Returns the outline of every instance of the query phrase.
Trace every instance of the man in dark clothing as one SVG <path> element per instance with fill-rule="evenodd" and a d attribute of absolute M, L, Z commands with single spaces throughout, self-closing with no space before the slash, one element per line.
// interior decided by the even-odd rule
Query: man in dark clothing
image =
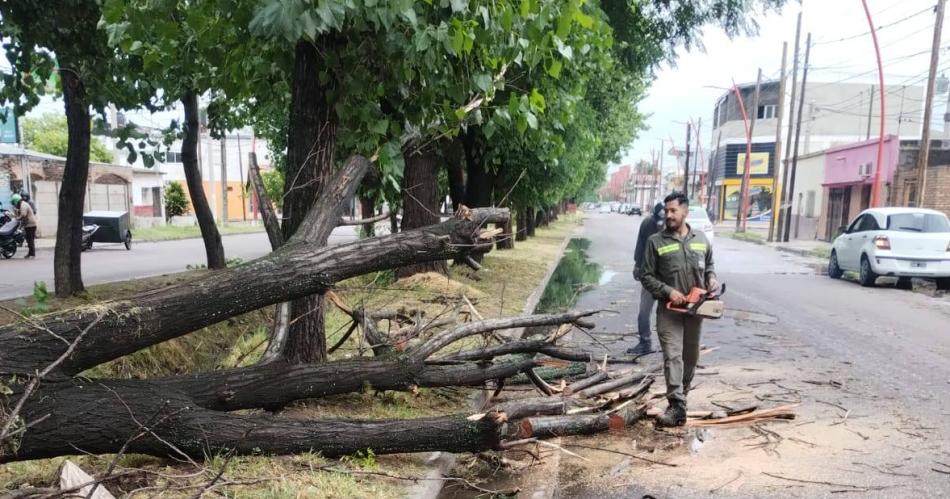
<path fill-rule="evenodd" d="M 667 310 L 666 302 L 682 307 L 686 302 L 686 296 L 693 287 L 707 290 L 711 297 L 719 293 L 720 286 L 716 278 L 712 246 L 702 231 L 694 231 L 685 221 L 689 210 L 688 201 L 684 194 L 676 192 L 664 199 L 666 212 L 664 230 L 655 234 L 648 239 L 645 250 L 641 277 L 643 286 L 660 302 L 657 312 L 657 329 L 664 360 L 664 376 L 666 381 L 669 406 L 665 413 L 657 418 L 657 426 L 682 426 L 686 420 L 686 399 L 698 359 L 702 321 L 701 317 Z"/>
<path fill-rule="evenodd" d="M 642 355 L 653 352 L 651 336 L 651 317 L 656 301 L 651 293 L 641 286 L 638 319 L 638 329 L 639 341 L 636 346 L 627 350 L 627 354 Z M 633 276 L 635 280 L 640 281 L 644 252 L 648 238 L 659 231 L 663 225 L 663 216 L 664 208 L 662 203 L 656 203 L 651 215 L 641 222 L 637 238 L 634 258 L 635 262 Z"/>

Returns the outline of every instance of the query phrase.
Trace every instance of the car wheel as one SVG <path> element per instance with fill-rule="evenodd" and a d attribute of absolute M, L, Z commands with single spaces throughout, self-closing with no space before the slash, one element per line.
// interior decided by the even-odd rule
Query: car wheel
<path fill-rule="evenodd" d="M 950 290 L 950 277 L 946 277 L 944 278 L 937 278 L 936 281 L 937 289 L 942 290 Z"/>
<path fill-rule="evenodd" d="M 872 271 L 871 265 L 867 256 L 862 256 L 861 260 L 860 275 L 860 285 L 867 287 L 872 287 L 874 286 L 878 276 Z"/>
<path fill-rule="evenodd" d="M 132 242 L 132 237 L 131 232 L 127 232 L 124 242 L 125 247 L 127 250 L 131 250 Z"/>
<path fill-rule="evenodd" d="M 3 248 L 0 251 L 0 255 L 2 255 L 4 259 L 9 259 L 11 258 L 15 255 L 17 247 L 15 246 L 8 246 Z"/>
<path fill-rule="evenodd" d="M 908 277 L 899 277 L 895 287 L 902 290 L 913 290 L 913 285 L 912 278 Z"/>
<path fill-rule="evenodd" d="M 840 267 L 837 256 L 836 252 L 832 251 L 829 261 L 828 268 L 828 275 L 833 279 L 839 279 L 843 276 L 843 271 Z"/>

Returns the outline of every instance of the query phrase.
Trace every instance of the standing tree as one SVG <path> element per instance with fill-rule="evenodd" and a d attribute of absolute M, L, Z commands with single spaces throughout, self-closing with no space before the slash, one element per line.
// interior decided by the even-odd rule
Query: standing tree
<path fill-rule="evenodd" d="M 95 0 L 64 0 L 52 3 L 42 0 L 19 0 L 14 2 L 0 2 L 0 34 L 12 72 L 3 75 L 0 93 L 4 102 L 12 102 L 16 115 L 21 116 L 37 104 L 41 96 L 48 93 L 47 83 L 55 71 L 63 99 L 67 125 L 68 145 L 58 204 L 58 218 L 54 259 L 54 281 L 56 296 L 67 296 L 84 291 L 81 270 L 81 226 L 89 167 L 91 136 L 91 107 L 101 112 L 109 102 L 121 108 L 146 103 L 155 90 L 147 82 L 140 82 L 133 76 L 141 69 L 140 61 L 119 54 L 107 45 L 105 32 L 97 27 L 101 16 L 99 2 Z M 116 73 L 124 77 L 113 78 Z"/>
<path fill-rule="evenodd" d="M 164 198 L 166 217 L 169 221 L 172 217 L 184 215 L 188 211 L 189 205 L 188 199 L 181 184 L 176 181 L 170 181 L 165 189 Z"/>
<path fill-rule="evenodd" d="M 26 118 L 22 119 L 23 133 L 23 143 L 26 148 L 59 156 L 66 156 L 68 149 L 68 129 L 65 117 L 45 112 L 40 118 Z M 113 162 L 113 156 L 103 143 L 97 140 L 90 140 L 90 159 L 97 162 L 108 163 Z"/>

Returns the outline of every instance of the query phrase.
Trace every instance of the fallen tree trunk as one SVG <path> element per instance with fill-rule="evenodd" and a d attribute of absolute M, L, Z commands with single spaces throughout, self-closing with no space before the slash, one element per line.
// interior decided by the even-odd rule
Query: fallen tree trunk
<path fill-rule="evenodd" d="M 101 454 L 117 452 L 121 448 L 129 452 L 176 458 L 202 458 L 223 453 L 239 455 L 265 455 L 316 452 L 329 457 L 349 454 L 370 449 L 377 454 L 430 451 L 473 452 L 502 448 L 521 439 L 593 433 L 610 429 L 619 430 L 642 416 L 644 391 L 630 398 L 579 400 L 574 397 L 560 396 L 512 400 L 496 404 L 482 414 L 393 421 L 324 420 L 299 420 L 283 417 L 222 413 L 194 403 L 201 398 L 194 392 L 187 393 L 178 385 L 150 380 L 102 380 L 75 379 L 45 384 L 31 400 L 24 418 L 32 425 L 17 443 L 16 452 L 0 454 L 0 463 L 81 453 Z M 424 350 L 416 349 L 417 354 L 430 351 L 446 340 L 442 339 Z M 434 379 L 445 381 L 444 372 L 432 373 Z M 274 364 L 253 369 L 274 369 Z M 243 392 L 246 387 L 235 387 L 235 393 Z M 449 369 L 453 366 L 440 366 L 435 369 Z"/>
<path fill-rule="evenodd" d="M 88 331 L 81 345 L 58 369 L 59 374 L 72 375 L 105 362 L 246 312 L 330 289 L 334 283 L 347 278 L 420 261 L 435 261 L 461 257 L 471 252 L 490 248 L 490 241 L 479 240 L 478 233 L 484 225 L 506 217 L 506 211 L 498 209 L 471 210 L 469 219 L 456 219 L 422 229 L 329 247 L 314 248 L 305 241 L 293 238 L 278 251 L 248 263 L 181 284 L 119 300 L 49 314 L 43 317 L 43 330 L 30 323 L 17 323 L 0 328 L 0 373 L 30 375 L 54 361 L 77 335 L 101 313 L 105 316 Z"/>

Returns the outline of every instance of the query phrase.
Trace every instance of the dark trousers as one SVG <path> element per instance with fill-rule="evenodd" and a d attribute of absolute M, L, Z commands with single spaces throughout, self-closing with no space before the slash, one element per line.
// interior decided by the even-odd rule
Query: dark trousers
<path fill-rule="evenodd" d="M 35 256 L 35 239 L 36 235 L 37 227 L 33 226 L 34 227 L 25 227 L 25 237 L 28 247 L 28 252 L 27 256 Z"/>

